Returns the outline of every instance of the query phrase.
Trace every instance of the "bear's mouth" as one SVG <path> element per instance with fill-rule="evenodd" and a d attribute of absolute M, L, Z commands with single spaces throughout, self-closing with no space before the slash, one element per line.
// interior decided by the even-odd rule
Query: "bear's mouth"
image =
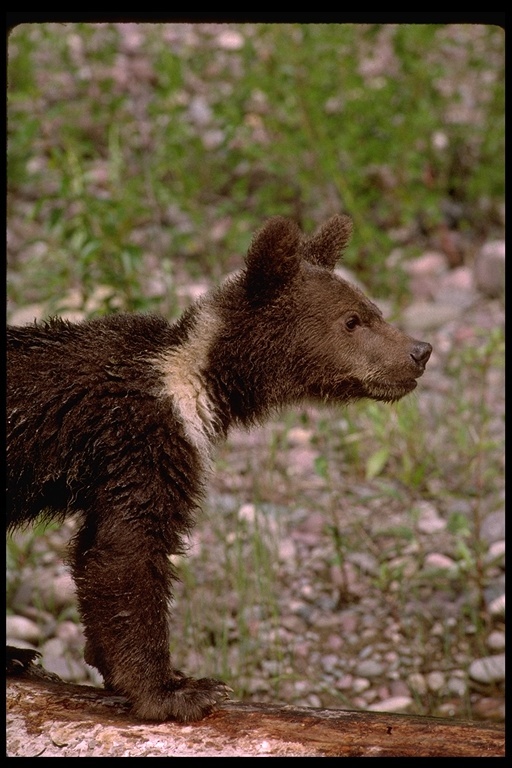
<path fill-rule="evenodd" d="M 414 390 L 417 386 L 417 382 L 416 378 L 410 378 L 400 381 L 387 381 L 365 382 L 364 385 L 368 397 L 375 400 L 386 402 L 393 402 L 400 399 Z"/>

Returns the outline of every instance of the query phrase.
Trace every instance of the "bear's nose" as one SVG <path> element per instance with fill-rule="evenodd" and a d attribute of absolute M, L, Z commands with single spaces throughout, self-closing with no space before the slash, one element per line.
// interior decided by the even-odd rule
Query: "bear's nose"
<path fill-rule="evenodd" d="M 428 361 L 432 352 L 432 347 L 430 343 L 424 342 L 419 342 L 419 341 L 414 344 L 412 351 L 410 352 L 411 356 L 416 363 L 422 367 L 424 367 Z"/>

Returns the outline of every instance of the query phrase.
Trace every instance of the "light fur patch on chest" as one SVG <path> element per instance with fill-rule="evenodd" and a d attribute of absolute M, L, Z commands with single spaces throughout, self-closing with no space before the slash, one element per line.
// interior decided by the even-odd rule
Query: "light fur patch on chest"
<path fill-rule="evenodd" d="M 215 409 L 206 389 L 201 372 L 207 364 L 208 353 L 213 339 L 219 327 L 219 318 L 211 309 L 205 308 L 198 318 L 191 338 L 181 346 L 171 349 L 152 361 L 163 376 L 163 395 L 171 397 L 181 418 L 186 436 L 198 452 L 205 469 L 209 467 L 211 450 L 217 432 Z"/>

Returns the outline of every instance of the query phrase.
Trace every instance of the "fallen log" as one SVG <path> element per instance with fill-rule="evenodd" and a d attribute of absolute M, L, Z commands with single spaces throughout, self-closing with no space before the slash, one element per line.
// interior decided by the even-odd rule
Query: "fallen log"
<path fill-rule="evenodd" d="M 242 756 L 451 757 L 498 757 L 504 755 L 504 727 L 498 724 L 393 714 L 329 710 L 228 701 L 203 721 L 189 724 L 136 722 L 130 717 L 127 701 L 102 689 L 43 678 L 9 677 L 7 684 L 7 757 L 19 757 Z"/>

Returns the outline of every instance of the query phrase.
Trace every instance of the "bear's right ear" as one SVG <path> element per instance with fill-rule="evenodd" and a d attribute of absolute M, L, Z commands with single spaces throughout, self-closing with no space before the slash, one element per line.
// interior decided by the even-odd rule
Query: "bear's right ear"
<path fill-rule="evenodd" d="M 247 254 L 246 261 L 245 282 L 248 295 L 251 300 L 258 303 L 272 300 L 296 275 L 300 267 L 301 256 L 299 249 L 302 237 L 302 233 L 296 223 L 282 217 L 273 217 L 267 221 L 263 227 L 254 237 Z"/>
<path fill-rule="evenodd" d="M 310 237 L 305 239 L 302 246 L 302 255 L 309 262 L 328 269 L 332 271 L 335 265 L 349 241 L 352 234 L 352 220 L 347 215 L 335 215 L 328 220 Z"/>

